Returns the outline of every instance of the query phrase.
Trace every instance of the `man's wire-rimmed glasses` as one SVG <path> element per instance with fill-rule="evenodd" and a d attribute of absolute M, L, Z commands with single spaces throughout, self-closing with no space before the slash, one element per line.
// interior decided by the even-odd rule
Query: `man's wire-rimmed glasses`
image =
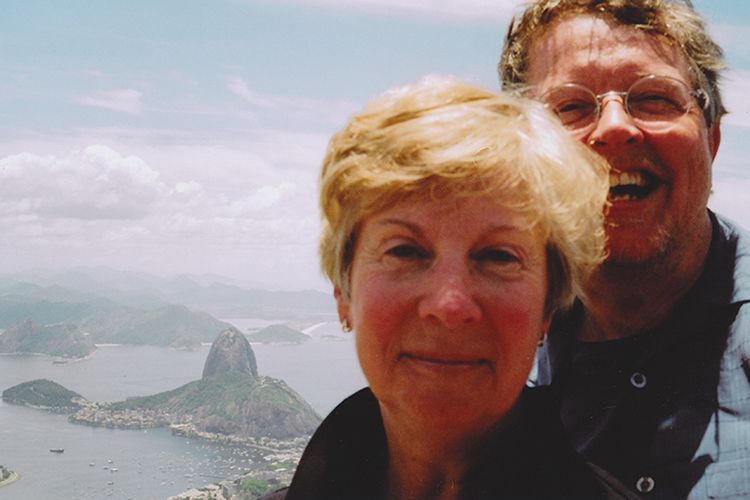
<path fill-rule="evenodd" d="M 689 112 L 696 101 L 700 109 L 705 110 L 709 103 L 708 93 L 701 89 L 692 90 L 685 82 L 668 76 L 649 75 L 636 80 L 626 92 L 610 91 L 598 95 L 583 85 L 575 83 L 567 83 L 548 90 L 541 95 L 540 100 L 558 116 L 565 127 L 578 137 L 585 136 L 594 130 L 599 119 L 604 100 L 610 97 L 618 97 L 622 100 L 625 110 L 639 127 L 645 130 L 656 130 L 668 127 L 676 120 Z"/>

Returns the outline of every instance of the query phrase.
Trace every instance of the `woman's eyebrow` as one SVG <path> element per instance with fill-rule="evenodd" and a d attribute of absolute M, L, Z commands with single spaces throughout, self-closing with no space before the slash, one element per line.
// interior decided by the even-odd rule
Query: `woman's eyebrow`
<path fill-rule="evenodd" d="M 387 218 L 380 220 L 376 221 L 376 224 L 380 226 L 387 226 L 394 225 L 404 227 L 417 235 L 423 235 L 424 233 L 422 229 L 419 225 L 409 221 L 401 219 L 393 218 Z"/>
<path fill-rule="evenodd" d="M 404 227 L 410 231 L 417 235 L 422 235 L 425 233 L 418 224 L 403 219 L 393 218 L 388 218 L 375 221 L 375 224 L 379 226 L 387 226 L 394 225 Z M 485 235 L 506 232 L 524 232 L 528 229 L 527 227 L 512 223 L 500 223 L 488 227 L 481 232 Z"/>

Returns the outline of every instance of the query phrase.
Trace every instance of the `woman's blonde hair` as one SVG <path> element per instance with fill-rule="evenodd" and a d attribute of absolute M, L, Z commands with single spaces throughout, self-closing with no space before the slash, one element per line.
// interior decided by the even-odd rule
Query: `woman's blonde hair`
<path fill-rule="evenodd" d="M 366 217 L 404 200 L 459 198 L 468 196 L 491 195 L 500 203 L 526 217 L 531 228 L 538 228 L 547 244 L 549 286 L 546 313 L 571 304 L 581 284 L 604 257 L 603 215 L 608 187 L 608 167 L 605 161 L 572 138 L 541 104 L 506 94 L 499 95 L 448 77 L 428 77 L 416 83 L 389 91 L 367 106 L 331 139 L 322 165 L 320 199 L 322 222 L 320 253 L 322 269 L 345 299 L 349 301 L 349 278 L 358 229 Z"/>

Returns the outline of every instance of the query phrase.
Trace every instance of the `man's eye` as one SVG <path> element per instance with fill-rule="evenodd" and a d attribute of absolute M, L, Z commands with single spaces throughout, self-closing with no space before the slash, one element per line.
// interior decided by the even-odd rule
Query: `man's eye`
<path fill-rule="evenodd" d="M 596 106 L 590 102 L 578 99 L 579 100 L 566 100 L 554 104 L 552 108 L 563 123 L 566 125 L 574 124 L 588 119 L 595 114 Z"/>
<path fill-rule="evenodd" d="M 391 248 L 386 251 L 386 255 L 402 259 L 423 259 L 427 257 L 427 252 L 420 248 L 414 245 L 410 245 L 402 244 L 403 245 L 398 245 Z"/>
<path fill-rule="evenodd" d="M 594 108 L 594 107 L 590 102 L 579 100 L 564 101 L 566 102 L 557 103 L 553 108 L 559 113 L 571 113 L 576 112 L 578 113 L 587 112 Z"/>
<path fill-rule="evenodd" d="M 684 113 L 687 105 L 673 95 L 654 92 L 643 92 L 630 96 L 628 103 L 632 113 L 639 117 L 646 117 L 650 116 L 665 117 L 680 115 Z"/>

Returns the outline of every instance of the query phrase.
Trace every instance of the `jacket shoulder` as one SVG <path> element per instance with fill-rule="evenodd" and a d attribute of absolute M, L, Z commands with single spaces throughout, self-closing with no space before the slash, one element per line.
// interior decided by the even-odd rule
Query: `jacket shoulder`
<path fill-rule="evenodd" d="M 288 487 L 284 487 L 275 491 L 262 496 L 257 499 L 259 500 L 283 500 L 286 498 Z"/>

